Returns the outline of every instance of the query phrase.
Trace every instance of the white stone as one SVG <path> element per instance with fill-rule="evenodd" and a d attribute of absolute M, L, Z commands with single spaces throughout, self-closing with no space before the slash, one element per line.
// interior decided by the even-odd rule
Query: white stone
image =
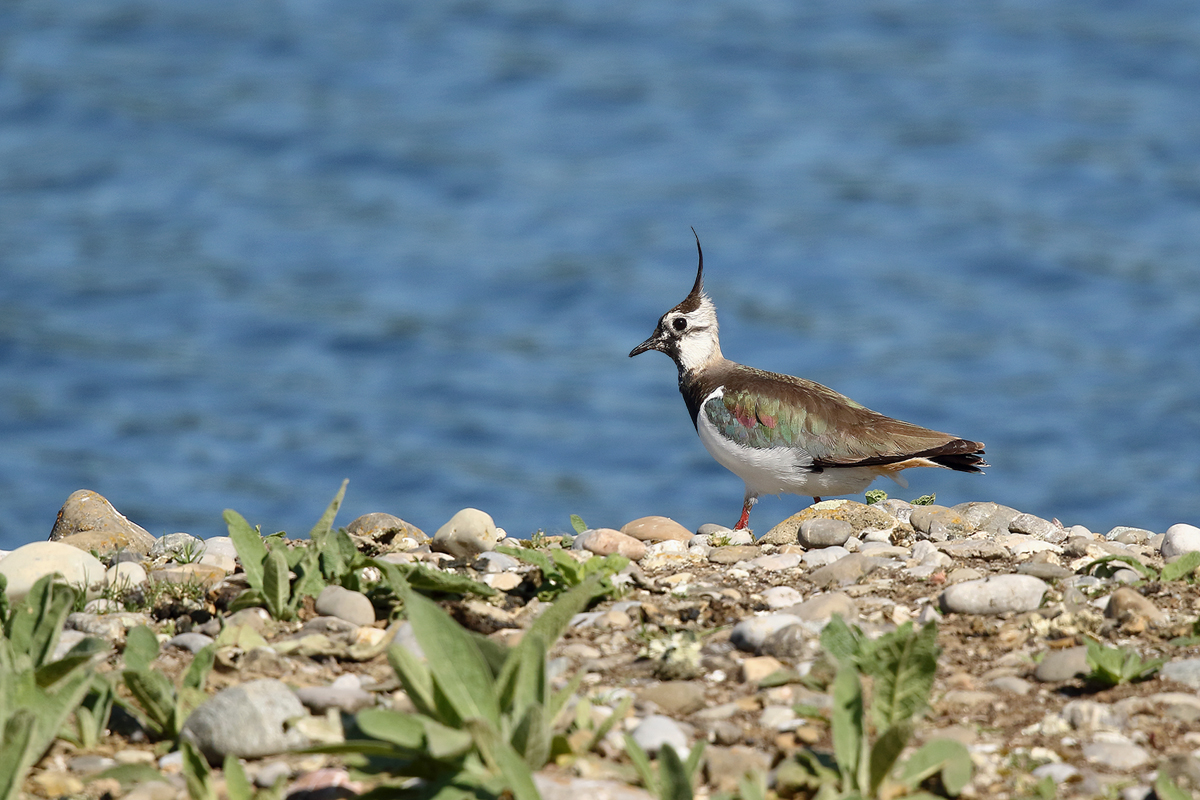
<path fill-rule="evenodd" d="M 228 536 L 215 536 L 204 539 L 205 551 L 206 555 L 223 555 L 232 558 L 237 558 L 237 551 L 232 539 Z"/>
<path fill-rule="evenodd" d="M 431 548 L 438 552 L 446 553 L 460 560 L 472 559 L 483 552 L 494 550 L 498 541 L 502 538 L 491 516 L 484 512 L 473 508 L 465 508 L 456 513 L 452 518 L 437 531 L 431 542 Z"/>
<path fill-rule="evenodd" d="M 769 608 L 776 609 L 789 607 L 797 604 L 803 601 L 803 596 L 799 591 L 792 587 L 788 586 L 774 586 L 762 592 L 763 599 Z"/>
<path fill-rule="evenodd" d="M 730 634 L 730 642 L 740 650 L 748 652 L 757 652 L 768 637 L 774 632 L 790 625 L 800 624 L 804 621 L 797 615 L 777 613 L 753 617 L 741 621 L 735 625 Z"/>
<path fill-rule="evenodd" d="M 33 584 L 42 577 L 56 572 L 62 574 L 66 583 L 76 587 L 85 587 L 89 597 L 98 596 L 98 590 L 103 583 L 105 572 L 103 564 L 91 554 L 70 545 L 47 541 L 31 543 L 18 548 L 0 561 L 0 573 L 6 577 L 8 582 L 6 593 L 10 601 L 19 601 L 25 598 Z"/>
<path fill-rule="evenodd" d="M 649 715 L 640 722 L 631 735 L 634 741 L 651 756 L 657 754 L 662 747 L 667 746 L 673 747 L 682 760 L 688 755 L 688 738 L 686 734 L 677 722 L 669 717 L 658 715 Z"/>
<path fill-rule="evenodd" d="M 1184 523 L 1178 523 L 1168 528 L 1161 545 L 1160 552 L 1165 559 L 1175 558 L 1189 552 L 1200 551 L 1200 528 Z"/>
<path fill-rule="evenodd" d="M 803 554 L 802 560 L 805 565 L 811 569 L 815 569 L 833 563 L 838 560 L 849 555 L 849 551 L 844 547 L 838 546 L 833 546 L 816 550 L 812 550 Z"/>
<path fill-rule="evenodd" d="M 1030 611 L 1038 608 L 1047 588 L 1043 581 L 1030 575 L 1007 574 L 959 583 L 945 589 L 940 598 L 942 611 L 949 613 L 994 614 Z"/>
<path fill-rule="evenodd" d="M 119 562 L 107 570 L 105 574 L 106 583 L 119 589 L 127 587 L 131 588 L 146 585 L 148 578 L 146 571 L 141 564 L 134 562 Z"/>

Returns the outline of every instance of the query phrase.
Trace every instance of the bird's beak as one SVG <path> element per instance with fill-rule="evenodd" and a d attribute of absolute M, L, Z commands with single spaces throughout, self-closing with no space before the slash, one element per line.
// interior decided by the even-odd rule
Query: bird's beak
<path fill-rule="evenodd" d="M 663 338 L 657 330 L 655 334 L 637 346 L 629 353 L 629 358 L 650 350 L 662 350 L 662 344 Z"/>

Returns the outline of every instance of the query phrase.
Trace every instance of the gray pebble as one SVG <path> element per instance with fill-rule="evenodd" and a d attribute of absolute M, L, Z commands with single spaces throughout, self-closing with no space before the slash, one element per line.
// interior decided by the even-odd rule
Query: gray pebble
<path fill-rule="evenodd" d="M 1200 551 L 1200 528 L 1191 525 L 1180 523 L 1171 526 L 1166 532 L 1159 551 L 1165 559 L 1170 559 L 1176 558 L 1188 552 Z"/>
<path fill-rule="evenodd" d="M 1061 762 L 1054 762 L 1041 765 L 1035 768 L 1032 772 L 1032 776 L 1040 780 L 1046 777 L 1050 777 L 1055 784 L 1063 783 L 1073 778 L 1079 774 L 1079 770 L 1075 767 L 1069 764 Z"/>
<path fill-rule="evenodd" d="M 1143 542 L 1155 534 L 1151 531 L 1141 528 L 1126 526 L 1116 526 L 1105 534 L 1104 538 L 1111 541 L 1119 540 L 1126 535 L 1133 534 L 1133 538 Z"/>
<path fill-rule="evenodd" d="M 315 608 L 318 614 L 338 618 L 359 626 L 367 626 L 373 624 L 376 619 L 375 610 L 370 600 L 360 592 L 352 591 L 338 585 L 331 585 L 324 588 L 316 599 Z"/>
<path fill-rule="evenodd" d="M 473 566 L 476 570 L 485 573 L 497 573 L 517 570 L 521 563 L 515 558 L 506 554 L 488 551 L 480 554 Z M 576 539 L 576 546 L 585 537 L 581 536 Z M 582 549 L 581 545 L 572 549 Z"/>
<path fill-rule="evenodd" d="M 1017 676 L 1001 676 L 990 681 L 989 686 L 997 690 L 1009 694 L 1022 695 L 1027 695 L 1033 688 L 1029 682 Z"/>
<path fill-rule="evenodd" d="M 155 540 L 153 545 L 150 549 L 149 556 L 153 558 L 171 558 L 176 559 L 187 554 L 193 556 L 193 561 L 203 554 L 205 547 L 203 540 L 190 534 L 179 532 L 164 535 Z"/>
<path fill-rule="evenodd" d="M 238 553 L 232 539 L 228 536 L 213 536 L 203 540 L 206 554 L 224 556 L 236 559 L 238 558 Z"/>
<path fill-rule="evenodd" d="M 295 689 L 295 694 L 302 704 L 316 715 L 323 715 L 329 708 L 352 714 L 374 705 L 375 699 L 374 695 L 359 688 L 339 688 L 331 686 L 314 686 Z"/>
<path fill-rule="evenodd" d="M 939 598 L 943 612 L 952 613 L 985 614 L 991 615 L 1012 612 L 1032 611 L 1038 608 L 1048 586 L 1041 580 L 1030 575 L 1009 574 L 956 584 L 946 589 Z"/>
<path fill-rule="evenodd" d="M 1070 680 L 1080 675 L 1087 674 L 1090 670 L 1087 661 L 1087 649 L 1083 646 L 1048 651 L 1036 668 L 1034 675 L 1037 680 L 1043 682 L 1060 682 Z"/>
<path fill-rule="evenodd" d="M 1191 658 L 1172 661 L 1164 665 L 1158 674 L 1160 678 L 1172 680 L 1186 685 L 1194 689 L 1200 689 L 1200 658 Z"/>
<path fill-rule="evenodd" d="M 802 559 L 803 563 L 811 569 L 815 569 L 826 566 L 833 563 L 850 554 L 848 550 L 841 546 L 831 546 L 815 550 L 811 550 L 803 554 Z"/>
<path fill-rule="evenodd" d="M 791 614 L 780 614 L 776 613 L 744 619 L 735 625 L 730 634 L 730 641 L 737 649 L 747 652 L 758 652 L 768 637 L 776 631 L 784 627 L 802 622 L 799 617 Z"/>
<path fill-rule="evenodd" d="M 811 549 L 842 545 L 854 532 L 852 525 L 848 521 L 825 518 L 814 518 L 806 520 L 800 525 L 798 539 L 799 543 L 805 547 Z"/>
<path fill-rule="evenodd" d="M 220 762 L 227 754 L 248 758 L 272 755 L 308 745 L 306 738 L 297 727 L 291 724 L 294 718 L 306 716 L 307 712 L 301 702 L 286 684 L 276 679 L 260 679 L 233 686 L 217 693 L 192 712 L 184 724 L 182 734 L 195 744 L 212 762 Z"/>
<path fill-rule="evenodd" d="M 634 740 L 648 755 L 655 756 L 664 745 L 673 747 L 681 758 L 686 758 L 688 751 L 688 736 L 677 722 L 669 717 L 658 715 L 649 715 L 642 720 L 633 731 L 631 735 Z"/>
<path fill-rule="evenodd" d="M 763 708 L 759 720 L 760 726 L 768 730 L 784 731 L 794 729 L 799 721 L 796 713 L 791 706 L 769 705 Z"/>
<path fill-rule="evenodd" d="M 800 603 L 803 599 L 803 595 L 797 590 L 789 586 L 774 586 L 762 592 L 763 599 L 769 608 L 774 609 L 785 608 Z"/>
<path fill-rule="evenodd" d="M 812 632 L 807 626 L 800 624 L 793 624 L 775 631 L 767 637 L 760 649 L 760 654 L 789 659 L 805 658 L 814 655 L 815 643 L 815 638 Z"/>
<path fill-rule="evenodd" d="M 809 574 L 808 579 L 817 586 L 826 587 L 851 584 L 882 567 L 885 563 L 882 559 L 878 559 L 862 554 L 853 553 L 833 563 L 815 570 Z"/>
<path fill-rule="evenodd" d="M 1048 542 L 1057 543 L 1067 540 L 1067 533 L 1062 528 L 1049 521 L 1031 514 L 1022 513 L 1014 517 L 1009 524 L 1009 530 L 1014 533 L 1031 535 Z"/>
<path fill-rule="evenodd" d="M 254 784 L 261 788 L 271 788 L 281 777 L 285 779 L 292 777 L 292 769 L 285 761 L 268 761 L 258 766 L 253 775 Z"/>
<path fill-rule="evenodd" d="M 772 572 L 792 569 L 800 565 L 802 561 L 802 555 L 797 553 L 778 553 L 770 555 L 760 556 L 747 562 L 750 569 Z"/>
<path fill-rule="evenodd" d="M 1017 566 L 1017 573 L 1032 576 L 1044 580 L 1058 580 L 1067 578 L 1074 574 L 1070 569 L 1059 565 L 1047 562 L 1026 561 Z"/>
<path fill-rule="evenodd" d="M 1130 741 L 1118 742 L 1103 741 L 1088 744 L 1083 747 L 1083 755 L 1090 763 L 1101 764 L 1114 770 L 1129 771 L 1141 767 L 1150 761 L 1150 755 L 1146 750 Z"/>
<path fill-rule="evenodd" d="M 213 643 L 214 639 L 201 633 L 191 632 L 176 635 L 167 641 L 167 646 L 183 649 L 193 653 L 197 653 L 206 646 Z"/>
<path fill-rule="evenodd" d="M 464 560 L 473 559 L 483 552 L 493 550 L 501 536 L 491 516 L 482 511 L 472 508 L 465 508 L 458 512 L 436 532 L 430 545 L 435 552 L 447 553 L 457 559 Z"/>

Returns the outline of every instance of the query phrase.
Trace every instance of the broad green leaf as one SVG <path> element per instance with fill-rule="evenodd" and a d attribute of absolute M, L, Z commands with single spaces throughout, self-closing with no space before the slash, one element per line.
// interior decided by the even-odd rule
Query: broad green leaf
<path fill-rule="evenodd" d="M 819 635 L 822 651 L 832 657 L 838 666 L 846 666 L 855 662 L 863 648 L 863 644 L 866 640 L 860 631 L 848 625 L 840 615 L 835 613 Z"/>
<path fill-rule="evenodd" d="M 547 718 L 545 707 L 538 702 L 526 707 L 518 718 L 510 736 L 510 741 L 514 749 L 520 754 L 531 769 L 540 769 L 550 758 L 551 734 Z"/>
<path fill-rule="evenodd" d="M 548 700 L 546 676 L 546 662 L 547 646 L 539 631 L 529 630 L 515 647 L 511 648 L 496 681 L 500 694 L 500 707 L 511 708 L 516 718 L 522 716 L 531 704 L 545 704 Z"/>
<path fill-rule="evenodd" d="M 1196 570 L 1200 567 L 1200 551 L 1192 551 L 1184 554 L 1173 562 L 1165 565 L 1160 575 L 1160 580 L 1167 582 L 1188 578 L 1194 578 Z"/>
<path fill-rule="evenodd" d="M 160 647 L 157 637 L 148 626 L 140 625 L 129 630 L 126 637 L 126 644 L 123 656 L 126 669 L 136 671 L 148 670 L 152 662 L 157 658 Z"/>
<path fill-rule="evenodd" d="M 35 712 L 27 708 L 22 708 L 15 711 L 4 723 L 0 745 L 0 796 L 6 799 L 19 797 L 27 771 L 40 756 L 35 739 Z"/>
<path fill-rule="evenodd" d="M 843 789 L 862 788 L 859 775 L 860 765 L 865 762 L 865 719 L 863 693 L 856 669 L 843 666 L 837 673 L 833 685 L 832 698 L 833 702 L 830 716 L 834 753 L 841 776 Z"/>
<path fill-rule="evenodd" d="M 572 527 L 577 534 L 581 534 L 588 529 L 586 524 L 580 516 L 576 514 L 570 514 L 570 520 Z"/>
<path fill-rule="evenodd" d="M 1145 578 L 1152 580 L 1158 577 L 1158 572 L 1143 564 L 1135 557 L 1128 555 L 1106 555 L 1089 563 L 1077 571 L 1081 574 L 1091 574 L 1094 568 L 1102 567 L 1101 572 L 1096 573 L 1104 577 L 1110 577 L 1116 570 L 1106 565 L 1116 562 L 1120 562 L 1131 567 Z"/>
<path fill-rule="evenodd" d="M 658 755 L 659 769 L 659 800 L 692 800 L 693 795 L 690 777 L 673 746 L 665 745 L 659 751 Z"/>
<path fill-rule="evenodd" d="M 253 800 L 255 794 L 254 789 L 237 757 L 229 753 L 224 759 L 223 768 L 227 794 L 230 800 Z"/>
<path fill-rule="evenodd" d="M 585 610 L 594 599 L 604 594 L 600 576 L 592 576 L 582 583 L 563 594 L 548 608 L 540 614 L 530 627 L 529 631 L 538 634 L 547 645 L 551 645 L 560 638 L 575 615 Z"/>
<path fill-rule="evenodd" d="M 936 773 L 941 772 L 942 783 L 951 797 L 957 796 L 970 780 L 973 765 L 968 750 L 959 742 L 949 739 L 935 739 L 926 743 L 904 762 L 902 769 L 902 779 L 908 787 L 914 788 L 927 778 Z"/>
<path fill-rule="evenodd" d="M 207 677 L 213 666 L 217 647 L 216 643 L 210 643 L 197 652 L 183 677 L 182 687 L 202 691 L 205 687 Z"/>
<path fill-rule="evenodd" d="M 425 732 L 427 753 L 435 759 L 456 759 L 470 751 L 474 742 L 470 733 L 461 729 L 448 727 L 428 717 L 419 717 Z"/>
<path fill-rule="evenodd" d="M 555 570 L 555 565 L 547 555 L 541 551 L 503 546 L 497 546 L 494 551 L 516 558 L 537 568 L 545 575 Z"/>
<path fill-rule="evenodd" d="M 871 718 L 877 728 L 883 729 L 914 716 L 926 708 L 933 684 L 939 652 L 936 642 L 937 628 L 935 623 L 927 624 L 916 634 L 910 621 L 876 641 L 867 657 L 862 660 L 861 669 L 875 679 L 871 711 Z"/>
<path fill-rule="evenodd" d="M 1154 792 L 1157 800 L 1191 800 L 1192 795 L 1179 787 L 1170 777 L 1165 770 L 1160 769 L 1154 785 Z"/>
<path fill-rule="evenodd" d="M 879 735 L 871 748 L 869 771 L 868 793 L 872 795 L 877 793 L 880 786 L 890 773 L 911 736 L 913 726 L 911 720 L 903 720 L 894 724 Z"/>
<path fill-rule="evenodd" d="M 173 738 L 176 732 L 175 727 L 176 695 L 175 689 L 168 678 L 160 672 L 148 670 L 139 671 L 125 670 L 123 674 L 124 682 L 148 722 L 153 734 L 160 737 Z"/>
<path fill-rule="evenodd" d="M 34 583 L 25 599 L 13 607 L 5 627 L 5 631 L 16 653 L 28 655 L 35 666 L 41 666 L 50 658 L 60 637 L 64 622 L 74 603 L 76 595 L 75 590 L 61 582 L 62 576 L 56 572 L 42 577 Z"/>
<path fill-rule="evenodd" d="M 335 496 L 318 521 L 310 531 L 309 538 L 315 540 L 330 532 L 333 522 L 341 506 L 349 481 L 345 478 Z"/>
<path fill-rule="evenodd" d="M 187 787 L 190 800 L 219 800 L 211 771 L 206 759 L 192 742 L 183 739 L 180 748 L 182 759 L 182 768 Z"/>
<path fill-rule="evenodd" d="M 706 747 L 706 743 L 703 739 L 699 739 L 693 746 L 689 752 L 688 757 L 683 765 L 685 772 L 689 780 L 689 793 L 691 786 L 695 781 L 700 769 L 701 763 Z"/>
<path fill-rule="evenodd" d="M 254 528 L 237 512 L 227 508 L 223 513 L 223 517 L 236 550 L 248 583 L 251 588 L 261 592 L 263 588 L 263 565 L 267 555 L 267 550 L 260 532 Z"/>
<path fill-rule="evenodd" d="M 282 548 L 277 546 L 270 551 L 263 566 L 263 586 L 262 590 L 268 612 L 277 620 L 284 620 L 289 619 L 294 615 L 289 605 L 290 593 L 290 586 L 287 561 Z"/>
<path fill-rule="evenodd" d="M 434 696 L 432 676 L 428 668 L 410 651 L 398 644 L 392 644 L 387 651 L 387 658 L 410 699 L 420 713 L 436 718 L 437 714 Z"/>
<path fill-rule="evenodd" d="M 404 601 L 405 609 L 417 640 L 430 663 L 441 665 L 454 665 L 454 675 L 434 672 L 435 704 L 439 688 L 461 720 L 483 719 L 493 726 L 500 725 L 500 711 L 493 685 L 493 677 L 486 661 L 476 644 L 464 630 L 432 601 L 403 586 L 401 594 Z"/>
<path fill-rule="evenodd" d="M 299 576 L 291 588 L 291 596 L 293 604 L 304 596 L 317 597 L 328 584 L 321 569 L 322 552 L 313 544 L 309 544 L 295 549 L 303 553 L 297 564 L 293 565 Z"/>
<path fill-rule="evenodd" d="M 510 744 L 502 739 L 497 731 L 484 717 L 474 717 L 466 720 L 466 724 L 485 763 L 502 776 L 505 788 L 513 794 L 514 800 L 542 800 L 536 787 L 531 769 Z"/>
<path fill-rule="evenodd" d="M 418 715 L 407 714 L 387 709 L 365 709 L 356 715 L 355 720 L 359 728 L 366 734 L 409 750 L 418 750 L 423 747 L 425 740 L 425 729 Z"/>

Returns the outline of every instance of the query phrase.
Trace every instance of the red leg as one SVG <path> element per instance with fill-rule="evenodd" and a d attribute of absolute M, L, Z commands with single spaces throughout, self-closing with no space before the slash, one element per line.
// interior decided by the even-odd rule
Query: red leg
<path fill-rule="evenodd" d="M 748 518 L 752 507 L 755 503 L 758 497 L 747 494 L 745 498 L 742 513 L 740 519 L 733 530 L 742 530 L 748 528 Z"/>

